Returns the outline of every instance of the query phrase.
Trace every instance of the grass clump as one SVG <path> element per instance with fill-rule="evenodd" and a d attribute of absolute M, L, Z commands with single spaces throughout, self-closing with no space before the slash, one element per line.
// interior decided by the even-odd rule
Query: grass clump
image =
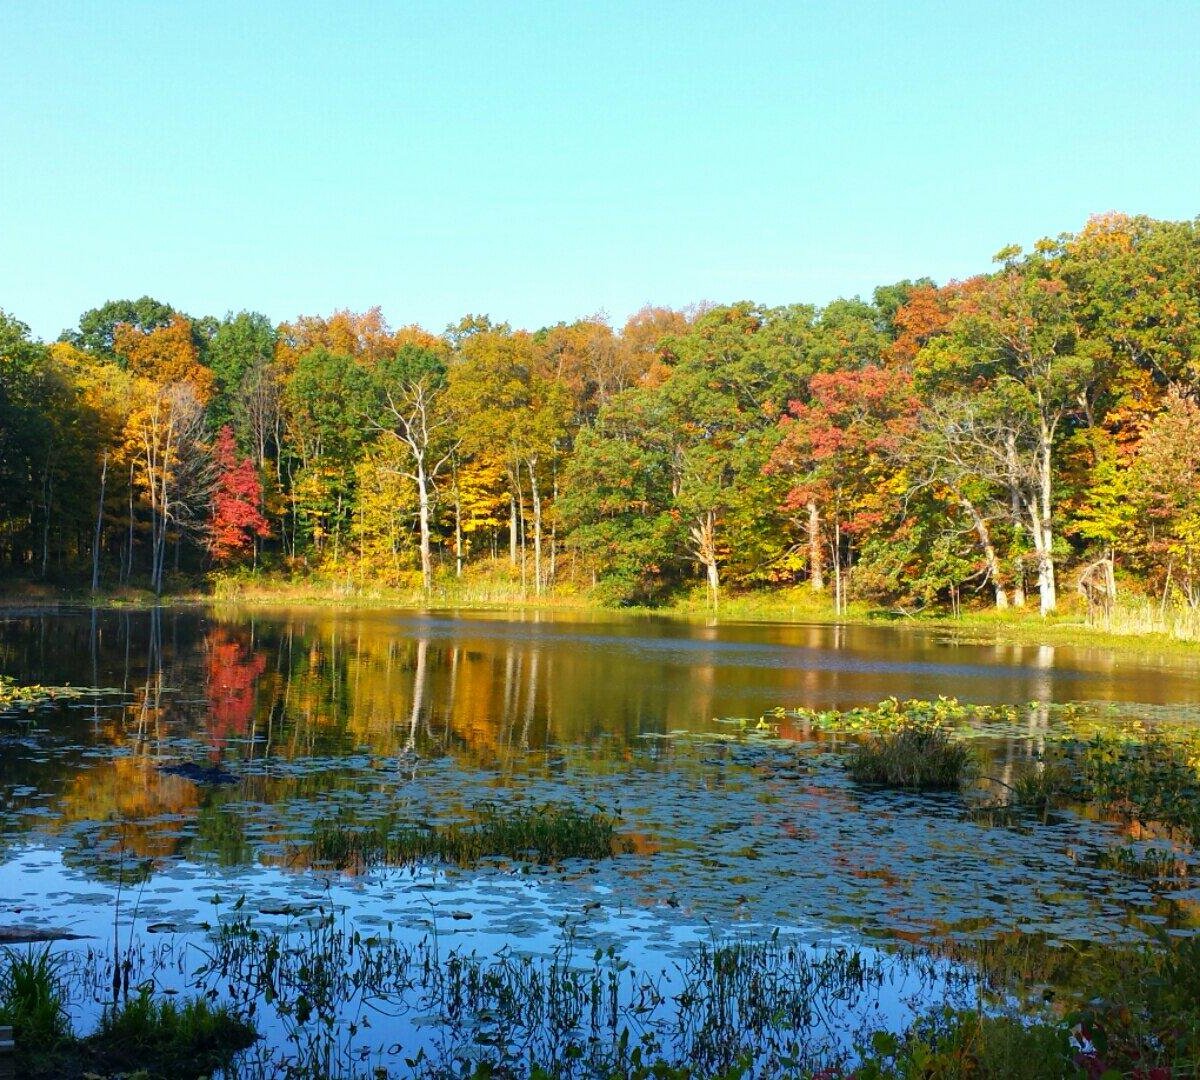
<path fill-rule="evenodd" d="M 856 747 L 847 758 L 847 768 L 856 782 L 915 790 L 950 790 L 959 788 L 975 771 L 974 757 L 969 747 L 957 740 L 945 726 L 935 723 L 911 723 L 888 733 L 867 740 Z"/>
<path fill-rule="evenodd" d="M 408 865 L 425 861 L 437 861 L 467 867 L 488 858 L 503 857 L 545 865 L 569 858 L 604 859 L 627 849 L 616 830 L 620 818 L 603 810 L 586 811 L 572 804 L 550 803 L 537 806 L 502 806 L 488 802 L 475 808 L 475 821 L 424 827 L 408 825 L 397 828 L 385 822 L 361 827 L 340 821 L 318 822 L 310 838 L 309 853 L 312 860 L 342 869 L 379 865 Z"/>
<path fill-rule="evenodd" d="M 131 1074 L 149 1080 L 187 1080 L 232 1067 L 233 1056 L 253 1043 L 257 1036 L 253 1027 L 223 1006 L 215 1006 L 203 997 L 176 1003 L 169 999 L 157 1000 L 147 991 L 105 1012 L 98 1030 L 83 1040 L 73 1035 L 67 1012 L 67 994 L 63 974 L 63 959 L 45 947 L 20 953 L 5 949 L 0 965 L 0 1025 L 12 1027 L 15 1049 L 17 1076 L 33 1078 L 102 1077 Z"/>
<path fill-rule="evenodd" d="M 1011 787 L 1011 802 L 1014 806 L 1030 810 L 1043 815 L 1059 806 L 1072 792 L 1075 786 L 1072 772 L 1064 761 L 1028 763 L 1017 772 Z"/>
<path fill-rule="evenodd" d="M 149 1077 L 175 1078 L 206 1076 L 219 1069 L 229 1069 L 236 1054 L 253 1044 L 257 1037 L 254 1027 L 223 1005 L 215 1005 L 203 997 L 190 998 L 178 1003 L 171 999 L 155 999 L 146 989 L 122 1004 L 105 1011 L 99 1029 L 81 1044 L 81 1053 L 106 1072 L 136 1071 Z"/>
<path fill-rule="evenodd" d="M 50 952 L 49 946 L 22 952 L 6 948 L 0 963 L 0 1025 L 12 1027 L 17 1050 L 50 1051 L 70 1038 L 71 1032 L 65 1004 L 65 994 L 61 976 L 62 960 Z"/>

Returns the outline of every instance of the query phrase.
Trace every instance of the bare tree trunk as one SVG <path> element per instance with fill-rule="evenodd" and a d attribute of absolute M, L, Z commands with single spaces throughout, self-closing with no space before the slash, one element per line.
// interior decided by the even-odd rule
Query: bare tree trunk
<path fill-rule="evenodd" d="M 841 562 L 841 538 L 840 521 L 835 515 L 834 528 L 834 534 L 832 546 L 832 558 L 834 574 L 834 609 L 835 615 L 841 615 L 844 609 L 843 584 L 843 578 Z"/>
<path fill-rule="evenodd" d="M 520 589 L 522 600 L 527 596 L 528 567 L 527 548 L 527 526 L 523 493 L 520 482 L 519 465 L 516 475 L 516 492 L 518 523 L 520 576 Z"/>
<path fill-rule="evenodd" d="M 518 535 L 517 506 L 515 493 L 510 490 L 510 509 L 509 532 L 510 564 L 513 569 L 517 568 L 518 556 Z"/>
<path fill-rule="evenodd" d="M 823 556 L 820 533 L 820 517 L 818 508 L 815 500 L 810 500 L 807 504 L 808 522 L 808 552 L 810 587 L 815 591 L 823 591 L 825 584 L 824 579 Z"/>
<path fill-rule="evenodd" d="M 127 544 L 127 558 L 123 570 L 121 583 L 126 585 L 132 576 L 134 529 L 134 462 L 131 458 L 129 474 L 129 518 Z"/>
<path fill-rule="evenodd" d="M 1052 509 L 1052 433 L 1043 422 L 1041 430 L 1041 443 L 1039 459 L 1040 471 L 1040 491 L 1039 520 L 1036 526 L 1038 533 L 1040 611 L 1043 617 L 1056 609 L 1056 585 L 1053 558 Z"/>
<path fill-rule="evenodd" d="M 109 455 L 107 449 L 103 454 L 97 515 L 93 546 L 93 568 L 91 589 L 93 593 L 99 590 L 99 579 L 100 547 L 102 535 L 103 514 L 106 486 L 106 481 Z"/>
<path fill-rule="evenodd" d="M 463 567 L 463 542 L 461 496 L 458 476 L 457 461 L 456 459 L 453 468 L 454 541 L 455 545 L 456 578 L 461 578 Z"/>
<path fill-rule="evenodd" d="M 420 558 L 424 593 L 428 596 L 432 588 L 432 573 L 430 519 L 430 501 L 428 479 L 425 472 L 423 456 L 417 456 L 416 471 L 419 505 Z"/>
<path fill-rule="evenodd" d="M 702 564 L 706 572 L 709 602 L 714 612 L 718 609 L 720 583 L 716 544 L 716 513 L 710 510 L 701 516 L 689 530 L 697 560 Z"/>
<path fill-rule="evenodd" d="M 971 501 L 964 496 L 959 496 L 960 504 L 971 519 L 983 552 L 989 576 L 993 585 L 996 608 L 1005 611 L 1009 606 L 1009 598 L 1003 586 L 999 561 L 994 548 L 986 521 Z"/>
<path fill-rule="evenodd" d="M 534 569 L 535 595 L 541 597 L 543 589 L 542 560 L 542 510 L 540 494 L 537 481 L 536 468 L 537 460 L 536 455 L 527 462 L 531 485 L 531 498 L 534 521 Z"/>
<path fill-rule="evenodd" d="M 549 569 L 546 583 L 552 586 L 556 579 L 557 559 L 557 513 L 552 515 L 551 528 Z M 558 500 L 558 490 L 557 467 L 552 465 L 552 491 L 553 505 L 557 508 Z"/>

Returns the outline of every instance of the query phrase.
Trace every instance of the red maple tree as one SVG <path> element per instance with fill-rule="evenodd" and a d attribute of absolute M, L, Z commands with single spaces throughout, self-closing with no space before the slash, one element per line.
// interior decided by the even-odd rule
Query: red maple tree
<path fill-rule="evenodd" d="M 213 495 L 209 543 L 210 550 L 216 562 L 229 562 L 252 549 L 254 537 L 266 537 L 269 533 L 269 525 L 262 512 L 262 486 L 258 475 L 249 457 L 238 461 L 232 429 L 227 425 L 220 429 L 213 452 L 218 474 Z"/>

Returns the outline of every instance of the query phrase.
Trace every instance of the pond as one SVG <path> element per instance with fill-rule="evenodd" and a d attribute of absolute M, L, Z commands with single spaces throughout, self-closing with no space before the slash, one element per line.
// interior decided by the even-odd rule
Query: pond
<path fill-rule="evenodd" d="M 1138 941 L 1157 927 L 1190 934 L 1199 921 L 1200 893 L 1187 873 L 1164 883 L 1118 873 L 1104 854 L 1131 837 L 1119 823 L 1069 814 L 1036 828 L 1000 826 L 964 811 L 962 797 L 858 789 L 836 762 L 844 740 L 776 710 L 850 708 L 893 696 L 1018 705 L 1012 729 L 977 732 L 994 776 L 1038 754 L 1058 723 L 1042 703 L 1088 702 L 1084 710 L 1184 728 L 1196 724 L 1200 658 L 1125 654 L 1103 648 L 1028 646 L 956 639 L 940 630 L 756 623 L 714 625 L 643 617 L 167 608 L 143 612 L 9 612 L 0 617 L 0 672 L 22 682 L 93 688 L 54 706 L 0 719 L 0 929 L 79 936 L 62 942 L 89 994 L 75 1008 L 86 1027 L 118 978 L 168 989 L 247 986 L 250 933 L 298 941 L 342 960 L 317 1025 L 290 1005 L 258 1013 L 267 1038 L 254 1052 L 262 1076 L 321 1067 L 331 1075 L 420 1072 L 438 1055 L 463 1061 L 495 1040 L 474 1021 L 451 1033 L 446 1001 L 471 964 L 522 984 L 589 968 L 574 992 L 597 999 L 601 979 L 617 987 L 610 1028 L 632 1027 L 648 1040 L 677 1021 L 691 984 L 713 984 L 706 948 L 774 949 L 795 988 L 795 967 L 853 955 L 874 978 L 842 979 L 838 1009 L 821 1013 L 822 1039 L 809 1039 L 813 1064 L 847 1053 L 865 1024 L 900 1026 L 931 1000 L 975 993 L 969 976 L 947 964 L 893 953 L 896 944 L 968 941 L 1016 933 L 1054 942 Z M 311 839 L 320 823 L 429 829 L 471 819 L 483 805 L 534 808 L 566 803 L 619 815 L 622 852 L 611 858 L 540 865 L 515 857 L 466 866 L 315 866 Z M 560 1053 L 545 1022 L 525 1039 L 525 1056 Z M 389 969 L 389 987 L 361 974 Z"/>

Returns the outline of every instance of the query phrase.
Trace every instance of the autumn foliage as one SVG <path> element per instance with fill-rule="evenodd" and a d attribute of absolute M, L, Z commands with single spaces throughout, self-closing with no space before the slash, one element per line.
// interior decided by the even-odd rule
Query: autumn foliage
<path fill-rule="evenodd" d="M 269 525 L 262 512 L 262 486 L 253 464 L 249 458 L 238 459 L 232 430 L 228 425 L 221 428 L 213 450 L 216 478 L 212 501 L 209 546 L 215 562 L 224 563 L 233 561 L 252 550 L 255 538 L 266 538 L 270 533 Z"/>
<path fill-rule="evenodd" d="M 715 605 L 727 590 L 799 585 L 904 611 L 973 602 L 1018 607 L 1035 599 L 1047 615 L 1097 560 L 1114 564 L 1122 588 L 1200 614 L 1200 500 L 1194 474 L 1200 435 L 1200 223 L 1104 214 L 1074 233 L 1000 250 L 990 271 L 940 285 L 926 277 L 879 286 L 871 296 L 771 306 L 745 301 L 675 310 L 648 306 L 617 326 L 601 314 L 528 331 L 476 312 L 435 333 L 413 326 L 392 329 L 380 309 L 302 315 L 280 324 L 255 311 L 194 319 L 153 298 L 110 301 L 88 312 L 52 347 L 32 340 L 23 324 L 0 312 L 0 563 L 24 577 L 89 576 L 97 588 L 145 583 L 161 593 L 166 578 L 250 560 L 271 571 L 318 574 L 344 588 L 418 585 L 428 594 L 447 580 L 488 577 L 508 596 L 536 596 L 561 586 L 618 604 L 654 604 L 696 587 Z"/>

